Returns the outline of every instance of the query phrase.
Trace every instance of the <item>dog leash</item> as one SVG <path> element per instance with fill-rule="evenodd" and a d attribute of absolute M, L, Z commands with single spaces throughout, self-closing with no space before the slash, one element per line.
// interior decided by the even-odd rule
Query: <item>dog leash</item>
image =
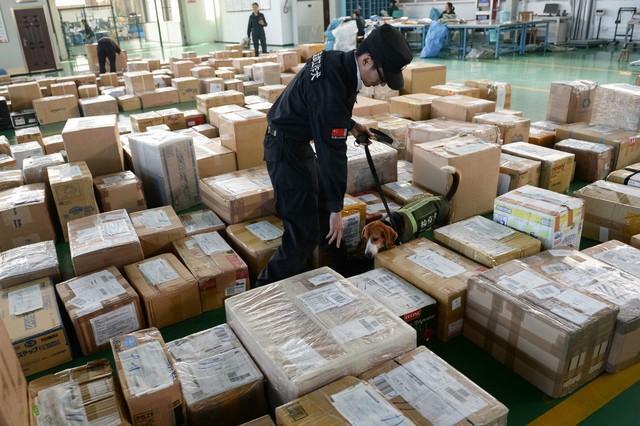
<path fill-rule="evenodd" d="M 356 139 L 355 144 L 357 146 L 364 146 L 364 148 L 368 164 L 376 186 L 376 189 L 382 201 L 390 221 L 391 219 L 391 213 L 387 203 L 386 198 L 381 187 L 381 185 L 369 148 L 371 140 L 365 132 Z M 370 130 L 377 141 L 391 146 L 393 139 L 386 134 L 374 128 L 370 128 Z"/>

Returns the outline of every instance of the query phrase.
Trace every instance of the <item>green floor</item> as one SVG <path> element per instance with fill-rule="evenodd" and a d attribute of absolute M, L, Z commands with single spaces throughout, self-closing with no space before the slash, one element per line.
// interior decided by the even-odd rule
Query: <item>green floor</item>
<path fill-rule="evenodd" d="M 512 86 L 512 109 L 520 110 L 533 121 L 545 119 L 550 82 L 558 80 L 589 79 L 601 83 L 634 83 L 640 68 L 618 63 L 619 50 L 601 48 L 558 53 L 532 54 L 521 57 L 508 57 L 498 60 L 466 61 L 454 59 L 430 59 L 429 62 L 439 62 L 447 65 L 447 80 L 452 81 L 483 78 L 509 82 Z M 446 343 L 432 341 L 429 347 L 505 404 L 510 410 L 509 425 L 522 425 L 530 423 L 563 400 L 552 400 L 461 336 Z M 635 383 L 581 423 L 585 425 L 614 424 L 618 425 L 637 424 L 640 417 L 640 381 Z M 163 329 L 162 334 L 167 341 L 225 322 L 223 308 Z M 107 357 L 113 361 L 109 350 L 89 358 L 79 356 L 77 343 L 73 342 L 75 359 L 70 363 L 28 378 L 31 379 L 69 367 L 82 364 L 91 358 Z M 199 55 L 222 48 L 222 44 L 204 44 L 196 46 L 172 48 L 171 52 L 165 52 L 165 58 L 178 55 L 182 50 L 195 50 Z M 65 280 L 73 276 L 67 244 L 58 244 L 58 250 Z M 66 72 L 86 71 L 86 61 L 79 60 L 63 64 Z M 160 57 L 158 49 L 153 48 L 138 52 L 130 51 L 129 57 Z M 60 132 L 62 124 L 43 126 L 43 134 L 48 135 Z M 631 51 L 630 60 L 637 60 L 640 56 L 640 51 Z M 176 105 L 183 110 L 194 108 L 194 103 Z M 583 240 L 582 248 L 594 245 L 593 241 Z M 0 132 L 13 139 L 13 131 Z M 571 189 L 576 189 L 585 183 L 575 182 Z"/>

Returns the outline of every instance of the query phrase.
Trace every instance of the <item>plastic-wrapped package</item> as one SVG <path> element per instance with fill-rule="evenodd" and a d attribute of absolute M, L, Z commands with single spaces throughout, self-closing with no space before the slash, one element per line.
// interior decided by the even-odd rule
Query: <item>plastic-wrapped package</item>
<path fill-rule="evenodd" d="M 264 377 L 240 342 L 227 325 L 223 324 L 168 343 L 167 348 L 170 353 L 179 377 L 186 405 L 189 424 L 194 426 L 215 424 L 223 426 L 237 425 L 268 413 L 264 389 Z"/>
<path fill-rule="evenodd" d="M 416 332 L 402 320 L 332 270 L 325 267 L 295 276 L 273 284 L 254 289 L 226 300 L 225 305 L 228 323 L 267 378 L 267 391 L 272 409 L 349 374 L 360 374 L 378 363 L 391 359 L 414 348 L 416 344 Z"/>
<path fill-rule="evenodd" d="M 2 135 L 0 135 L 0 154 L 3 154 L 10 155 L 11 153 L 10 145 L 9 141 L 6 136 Z"/>
<path fill-rule="evenodd" d="M 483 79 L 479 80 L 471 80 L 465 81 L 465 85 L 478 88 L 480 92 L 480 98 L 490 100 L 496 102 L 496 109 L 509 109 L 511 105 L 511 85 L 506 82 L 501 82 Z"/>
<path fill-rule="evenodd" d="M 546 120 L 561 123 L 589 122 L 591 118 L 594 104 L 597 103 L 597 90 L 598 84 L 592 81 L 584 80 L 576 80 L 572 81 L 556 81 L 551 83 L 547 111 Z M 613 108 L 608 111 L 618 110 Z"/>
<path fill-rule="evenodd" d="M 615 151 L 614 147 L 600 143 L 591 142 L 574 139 L 565 139 L 555 144 L 554 149 L 561 151 L 573 153 L 575 156 L 575 178 L 592 182 L 606 178 L 612 168 L 615 157 Z"/>
<path fill-rule="evenodd" d="M 390 136 L 393 140 L 392 146 L 398 151 L 398 158 L 404 159 L 405 157 L 407 134 L 407 128 L 413 121 L 399 116 L 396 114 L 386 113 L 384 114 L 378 114 L 371 117 L 378 122 L 377 127 L 379 130 Z"/>
<path fill-rule="evenodd" d="M 5 154 L 0 154 L 0 171 L 15 170 L 17 169 L 17 164 L 15 159 L 9 155 Z"/>
<path fill-rule="evenodd" d="M 541 161 L 528 159 L 504 153 L 500 154 L 500 174 L 498 184 L 498 195 L 502 195 L 510 191 L 526 185 L 539 186 L 541 170 Z"/>
<path fill-rule="evenodd" d="M 353 145 L 355 140 L 352 135 L 347 138 L 347 165 L 348 169 L 347 176 L 347 193 L 351 194 L 368 190 L 374 188 L 375 184 L 366 157 L 364 147 L 361 146 L 357 147 Z M 397 181 L 397 166 L 398 154 L 397 150 L 382 143 L 374 143 L 369 146 L 370 153 L 381 184 Z"/>
<path fill-rule="evenodd" d="M 60 281 L 60 275 L 59 266 L 56 249 L 53 241 L 43 241 L 8 250 L 0 254 L 0 288 L 7 288 L 43 277 L 50 277 L 55 284 Z"/>
<path fill-rule="evenodd" d="M 2 191 L 24 185 L 24 182 L 21 170 L 5 170 L 0 172 L 0 191 Z"/>
<path fill-rule="evenodd" d="M 635 262 L 640 258 L 638 250 L 614 241 L 615 246 L 608 250 L 604 248 L 591 248 L 591 255 L 572 250 L 551 250 L 523 259 L 522 262 L 537 271 L 573 288 L 582 290 L 589 294 L 598 296 L 620 308 L 605 370 L 610 373 L 617 372 L 640 361 L 640 281 L 637 277 L 598 259 L 608 259 L 615 263 L 625 263 L 631 256 Z"/>
<path fill-rule="evenodd" d="M 23 161 L 23 172 L 25 184 L 28 184 L 42 182 L 48 182 L 48 178 L 47 167 L 61 165 L 65 163 L 63 156 L 59 153 L 55 153 L 53 154 L 28 158 Z"/>
<path fill-rule="evenodd" d="M 465 337 L 486 350 L 494 357 L 549 396 L 556 398 L 564 396 L 601 374 L 604 369 L 609 350 L 618 311 L 618 307 L 597 296 L 591 295 L 536 272 L 518 260 L 514 260 L 471 278 L 468 282 L 464 333 Z"/>
<path fill-rule="evenodd" d="M 184 227 L 185 231 L 187 237 L 198 234 L 217 231 L 221 231 L 225 229 L 225 225 L 219 217 L 210 209 L 205 209 L 178 215 Z"/>
<path fill-rule="evenodd" d="M 604 124 L 610 126 L 614 126 L 636 132 L 640 131 L 640 90 L 640 86 L 621 83 L 616 84 L 607 84 L 599 86 L 596 91 L 596 97 L 591 118 L 591 124 Z"/>
<path fill-rule="evenodd" d="M 433 196 L 433 194 L 427 192 L 405 181 L 400 181 L 396 182 L 392 182 L 382 185 L 382 190 L 386 197 L 388 197 L 402 206 L 422 198 Z"/>
<path fill-rule="evenodd" d="M 92 180 L 96 191 L 96 197 L 102 212 L 110 211 L 120 209 L 126 209 L 128 213 L 136 212 L 147 208 L 143 190 L 143 182 L 132 172 L 128 170 L 127 171 L 96 177 Z"/>
<path fill-rule="evenodd" d="M 500 130 L 502 142 L 504 144 L 508 144 L 514 142 L 525 142 L 529 140 L 530 124 L 530 119 L 499 113 L 490 113 L 485 114 L 477 115 L 473 118 L 473 122 L 477 123 L 490 124 L 496 125 Z"/>
<path fill-rule="evenodd" d="M 541 163 L 540 187 L 549 190 L 563 194 L 569 190 L 569 186 L 571 182 L 575 165 L 575 154 L 564 152 L 524 142 L 516 142 L 502 146 L 502 152 L 516 156 L 542 162 Z"/>
<path fill-rule="evenodd" d="M 181 239 L 185 237 L 185 230 L 181 222 L 171 205 L 130 213 L 130 217 L 141 244 L 145 258 L 149 258 L 164 253 L 170 252 L 172 248 L 172 242 Z"/>
<path fill-rule="evenodd" d="M 398 182 L 407 182 L 411 183 L 413 178 L 413 163 L 409 161 L 402 160 L 398 160 L 397 164 L 397 168 Z"/>

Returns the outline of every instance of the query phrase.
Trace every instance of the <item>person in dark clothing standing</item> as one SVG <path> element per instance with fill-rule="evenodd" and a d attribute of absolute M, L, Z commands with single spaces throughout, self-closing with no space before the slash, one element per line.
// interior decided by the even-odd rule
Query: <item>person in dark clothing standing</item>
<path fill-rule="evenodd" d="M 263 13 L 259 12 L 259 4 L 254 2 L 252 5 L 253 11 L 249 18 L 247 33 L 247 37 L 251 37 L 253 40 L 255 55 L 259 56 L 259 42 L 262 47 L 262 53 L 267 53 L 266 46 L 266 38 L 264 28 L 268 25 Z"/>
<path fill-rule="evenodd" d="M 357 34 L 358 37 L 364 36 L 365 28 L 365 21 L 363 17 L 362 16 L 360 8 L 353 11 L 353 17 L 356 22 L 357 28 L 358 29 Z"/>
<path fill-rule="evenodd" d="M 369 132 L 365 126 L 356 123 L 351 118 L 356 96 L 363 85 L 368 87 L 386 84 L 395 91 L 403 87 L 402 70 L 413 58 L 406 40 L 397 29 L 389 25 L 383 25 L 366 37 L 357 50 L 347 52 L 335 51 L 322 51 L 312 56 L 276 101 L 268 114 L 268 127 L 264 142 L 264 157 L 274 190 L 276 213 L 283 222 L 284 232 L 281 245 L 257 279 L 256 285 L 260 286 L 287 278 L 303 271 L 309 258 L 316 246 L 335 259 L 341 243 L 343 231 L 342 212 L 347 180 L 346 140 L 349 132 L 357 137 Z M 313 138 L 315 149 L 309 143 Z"/>
<path fill-rule="evenodd" d="M 99 65 L 100 74 L 106 73 L 106 59 L 109 58 L 110 68 L 110 72 L 116 72 L 116 54 L 120 54 L 121 49 L 116 42 L 112 39 L 108 37 L 101 37 L 97 44 L 97 53 Z"/>
<path fill-rule="evenodd" d="M 84 26 L 85 40 L 87 44 L 89 44 L 93 43 L 95 38 L 95 34 L 91 27 L 88 23 L 86 19 L 82 20 Z"/>
<path fill-rule="evenodd" d="M 398 6 L 396 4 L 396 0 L 390 0 L 389 6 L 387 10 L 387 13 L 389 17 L 391 17 L 393 16 L 393 12 L 399 10 Z"/>

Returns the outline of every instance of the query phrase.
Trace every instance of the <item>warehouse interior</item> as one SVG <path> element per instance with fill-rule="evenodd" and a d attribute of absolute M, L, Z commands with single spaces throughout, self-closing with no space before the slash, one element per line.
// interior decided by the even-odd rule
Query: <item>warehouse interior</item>
<path fill-rule="evenodd" d="M 256 54 L 246 27 L 253 1 L 219 0 L 8 0 L 0 3 L 0 361 L 0 383 L 6 403 L 0 406 L 0 425 L 387 425 L 570 425 L 637 424 L 640 412 L 640 184 L 640 6 L 629 0 L 516 1 L 468 0 L 453 2 L 455 16 L 446 16 L 447 2 L 412 0 L 258 0 L 265 19 L 266 53 Z M 360 45 L 358 13 L 364 18 L 364 39 L 383 24 L 393 25 L 406 39 L 414 59 L 403 70 L 404 88 L 361 87 L 350 118 L 384 134 L 370 144 L 371 165 L 362 145 L 347 137 L 347 186 L 342 213 L 344 257 L 336 267 L 315 251 L 302 274 L 258 288 L 254 282 L 282 241 L 284 226 L 276 211 L 273 185 L 265 166 L 263 143 L 276 102 L 324 49 L 350 51 Z M 424 230 L 367 258 L 364 227 L 395 212 L 447 193 L 453 181 L 440 167 L 449 165 L 462 174 L 447 223 Z M 119 46 L 114 72 L 99 72 L 98 39 L 109 37 Z"/>

